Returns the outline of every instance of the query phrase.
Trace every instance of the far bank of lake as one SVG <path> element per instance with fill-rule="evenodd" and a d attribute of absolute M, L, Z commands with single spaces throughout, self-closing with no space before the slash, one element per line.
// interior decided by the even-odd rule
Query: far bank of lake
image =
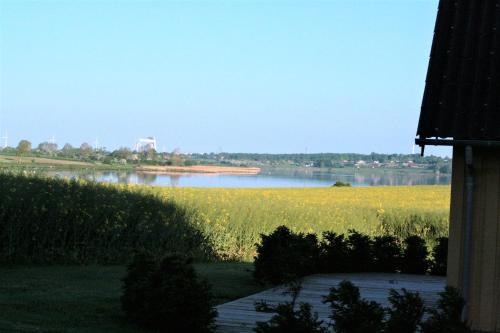
<path fill-rule="evenodd" d="M 100 182 L 104 182 L 151 185 L 158 186 L 203 187 L 238 188 L 261 188 L 296 187 L 326 187 L 331 186 L 337 181 L 349 183 L 353 186 L 388 186 L 411 185 L 449 185 L 451 181 L 451 175 L 415 170 L 374 170 L 366 169 L 362 170 L 350 169 L 330 171 L 311 169 L 307 170 L 281 169 L 271 169 L 263 170 L 259 173 L 244 175 L 240 174 L 174 173 L 155 173 L 135 171 L 101 171 L 97 170 L 91 171 L 79 171 L 75 170 L 67 171 L 60 170 L 47 172 L 50 176 L 70 178 L 80 178 Z"/>

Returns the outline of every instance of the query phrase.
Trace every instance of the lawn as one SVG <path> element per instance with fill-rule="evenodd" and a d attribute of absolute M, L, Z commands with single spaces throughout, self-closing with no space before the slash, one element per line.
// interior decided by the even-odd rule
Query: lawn
<path fill-rule="evenodd" d="M 127 323 L 120 308 L 121 280 L 125 272 L 125 266 L 47 266 L 41 267 L 21 266 L 12 268 L 0 267 L 0 332 L 100 332 L 104 333 L 123 332 L 146 332 Z M 199 274 L 206 277 L 212 285 L 216 303 L 219 304 L 260 291 L 263 287 L 254 283 L 251 273 L 253 265 L 246 263 L 204 263 L 195 265 Z"/>

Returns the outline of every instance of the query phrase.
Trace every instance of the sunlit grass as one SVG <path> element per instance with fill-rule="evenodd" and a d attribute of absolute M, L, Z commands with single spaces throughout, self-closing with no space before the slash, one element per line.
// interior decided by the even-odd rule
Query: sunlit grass
<path fill-rule="evenodd" d="M 148 187 L 147 192 L 152 191 L 166 200 L 171 200 L 192 210 L 195 223 L 211 238 L 221 257 L 251 260 L 254 254 L 254 244 L 259 241 L 259 234 L 270 232 L 280 225 L 286 225 L 295 231 L 320 234 L 324 231 L 332 231 L 344 233 L 351 228 L 370 235 L 390 233 L 402 238 L 412 234 L 417 234 L 432 242 L 436 237 L 447 235 L 450 192 L 450 186 L 393 186 L 389 187 L 312 188 L 268 189 L 243 189 Z"/>

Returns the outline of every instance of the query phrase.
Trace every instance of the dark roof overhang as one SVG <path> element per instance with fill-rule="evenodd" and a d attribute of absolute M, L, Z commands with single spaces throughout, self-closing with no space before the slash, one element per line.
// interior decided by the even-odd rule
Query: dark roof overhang
<path fill-rule="evenodd" d="M 500 142 L 500 0 L 440 0 L 421 110 L 416 142 L 419 146 L 432 145 L 456 146 L 460 145 L 483 146 L 498 146 Z"/>

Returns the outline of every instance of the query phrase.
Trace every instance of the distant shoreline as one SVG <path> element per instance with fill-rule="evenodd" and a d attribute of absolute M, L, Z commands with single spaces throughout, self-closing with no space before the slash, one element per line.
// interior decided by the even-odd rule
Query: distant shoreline
<path fill-rule="evenodd" d="M 170 174 L 185 173 L 208 174 L 219 174 L 242 175 L 256 175 L 261 172 L 261 168 L 255 167 L 232 167 L 222 166 L 200 165 L 196 165 L 194 166 L 140 166 L 135 168 L 134 171 L 149 174 Z"/>

